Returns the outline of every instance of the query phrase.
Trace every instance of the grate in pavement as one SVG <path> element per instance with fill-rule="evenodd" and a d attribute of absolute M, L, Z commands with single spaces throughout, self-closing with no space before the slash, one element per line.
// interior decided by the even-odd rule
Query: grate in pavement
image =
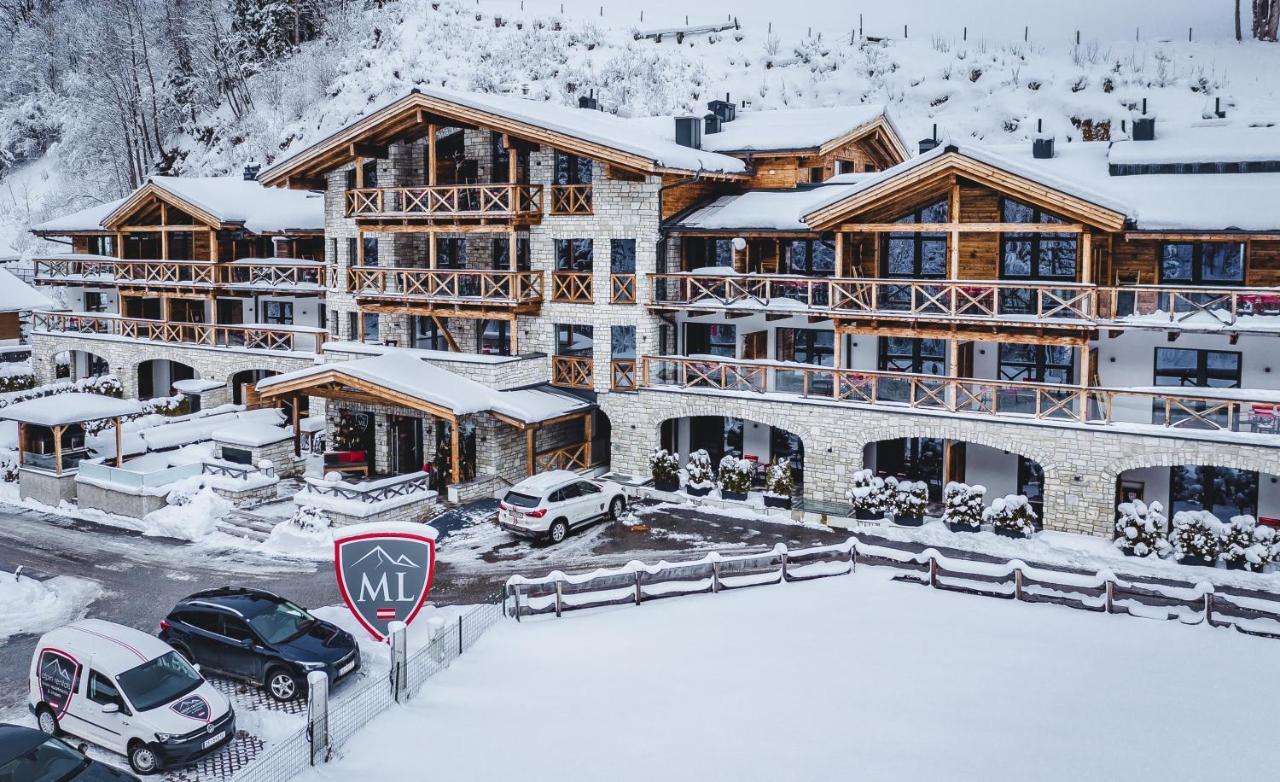
<path fill-rule="evenodd" d="M 210 780 L 223 780 L 230 779 L 253 760 L 263 749 L 265 745 L 261 739 L 244 731 L 237 731 L 235 738 L 225 747 L 191 765 L 165 772 L 161 778 L 167 782 L 206 782 Z"/>
<path fill-rule="evenodd" d="M 281 702 L 272 698 L 261 688 L 245 682 L 217 677 L 208 677 L 209 683 L 230 699 L 237 711 L 269 711 L 297 715 L 305 714 L 307 700 L 300 698 L 286 702 Z"/>

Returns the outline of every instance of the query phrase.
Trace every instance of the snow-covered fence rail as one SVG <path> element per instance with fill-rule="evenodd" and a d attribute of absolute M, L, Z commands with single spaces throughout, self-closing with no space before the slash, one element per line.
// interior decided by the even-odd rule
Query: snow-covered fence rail
<path fill-rule="evenodd" d="M 540 578 L 510 577 L 506 587 L 506 612 L 514 618 L 611 605 L 638 604 L 662 598 L 841 575 L 852 572 L 857 564 L 894 568 L 903 572 L 895 578 L 942 590 L 1034 603 L 1051 603 L 1084 610 L 1234 628 L 1247 633 L 1280 639 L 1280 595 L 1203 583 L 1192 584 L 1120 577 L 1108 569 L 1090 573 L 1047 568 L 1016 560 L 993 562 L 948 557 L 931 548 L 919 552 L 865 543 L 853 536 L 841 544 L 792 550 L 781 544 L 766 552 L 727 556 L 713 552 L 693 561 L 649 564 L 634 561 L 620 567 L 573 575 L 557 571 Z"/>
<path fill-rule="evenodd" d="M 372 481 L 364 481 L 354 484 L 307 477 L 304 489 L 306 493 L 368 503 L 373 503 L 423 492 L 430 491 L 430 476 L 424 471 Z"/>

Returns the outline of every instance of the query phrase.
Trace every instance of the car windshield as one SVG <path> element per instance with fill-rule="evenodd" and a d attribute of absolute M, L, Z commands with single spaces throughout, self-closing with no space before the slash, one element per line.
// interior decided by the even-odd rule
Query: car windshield
<path fill-rule="evenodd" d="M 536 507 L 540 502 L 541 498 L 513 491 L 509 491 L 502 500 L 509 505 L 529 508 Z"/>
<path fill-rule="evenodd" d="M 288 641 L 300 635 L 317 621 L 303 609 L 287 601 L 273 604 L 272 608 L 249 619 L 249 624 L 261 639 L 269 644 L 276 644 Z"/>
<path fill-rule="evenodd" d="M 172 701 L 198 688 L 204 679 L 176 652 L 171 652 L 125 672 L 117 677 L 118 684 L 131 703 L 140 711 L 147 711 Z"/>
<path fill-rule="evenodd" d="M 41 744 L 31 749 L 26 753 L 0 765 L 0 782 L 61 782 L 72 779 L 91 763 L 86 757 L 63 742 L 55 738 L 49 738 Z"/>

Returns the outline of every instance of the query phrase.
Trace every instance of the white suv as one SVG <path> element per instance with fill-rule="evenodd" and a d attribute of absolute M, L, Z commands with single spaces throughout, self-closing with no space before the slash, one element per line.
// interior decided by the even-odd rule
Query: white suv
<path fill-rule="evenodd" d="M 556 544 L 562 541 L 572 529 L 606 517 L 617 519 L 624 512 L 626 501 L 621 486 L 613 482 L 585 479 L 570 470 L 556 470 L 535 475 L 513 486 L 499 503 L 498 524 L 505 529 L 522 536 L 545 538 Z"/>

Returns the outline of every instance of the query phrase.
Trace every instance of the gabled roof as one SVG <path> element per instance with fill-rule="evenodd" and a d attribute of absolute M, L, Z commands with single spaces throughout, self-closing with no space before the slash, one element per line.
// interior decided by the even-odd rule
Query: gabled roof
<path fill-rule="evenodd" d="M 113 228 L 144 205 L 151 196 L 179 207 L 210 225 L 240 225 L 253 233 L 281 233 L 289 231 L 322 231 L 324 227 L 324 202 L 320 196 L 265 187 L 256 181 L 237 176 L 217 177 L 153 177 L 144 185 L 135 191 L 102 219 L 103 227 Z"/>
<path fill-rule="evenodd" d="M 540 143 L 641 172 L 691 174 L 735 179 L 746 174 L 746 165 L 738 159 L 718 153 L 686 147 L 651 132 L 630 121 L 607 113 L 504 95 L 482 94 L 421 86 L 402 98 L 377 108 L 324 139 L 263 171 L 259 178 L 265 185 L 288 185 L 290 179 L 313 179 L 355 157 L 355 144 L 383 144 L 407 132 L 439 120 L 466 123 L 503 132 L 531 142 Z"/>
<path fill-rule="evenodd" d="M 127 200 L 122 198 L 89 207 L 45 221 L 30 228 L 33 233 L 43 235 L 47 234 L 54 235 L 100 231 L 104 231 L 102 224 L 103 218 L 121 206 Z"/>
<path fill-rule="evenodd" d="M 788 190 L 750 190 L 742 193 L 722 196 L 709 203 L 690 210 L 664 226 L 669 229 L 696 231 L 753 231 L 808 232 L 812 230 L 803 217 L 817 205 L 829 203 L 838 198 L 856 192 L 858 183 L 874 175 L 870 173 L 841 175 L 818 186 L 797 188 Z"/>

